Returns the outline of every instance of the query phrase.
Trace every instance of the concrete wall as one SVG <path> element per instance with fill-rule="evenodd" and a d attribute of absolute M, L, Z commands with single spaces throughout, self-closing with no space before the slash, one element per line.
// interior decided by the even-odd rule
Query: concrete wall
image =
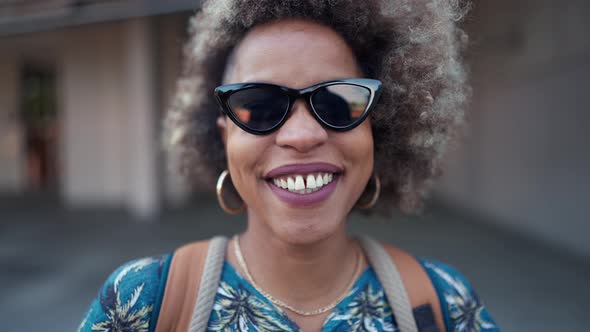
<path fill-rule="evenodd" d="M 70 43 L 65 47 L 64 56 L 65 69 L 63 73 L 64 81 L 64 138 L 66 142 L 64 154 L 65 183 L 64 192 L 69 199 L 90 204 L 112 203 L 125 205 L 138 215 L 146 217 L 155 214 L 159 210 L 160 194 L 156 153 L 158 146 L 157 123 L 159 119 L 156 109 L 156 84 L 154 31 L 151 18 L 128 20 L 122 23 L 79 28 L 70 32 Z"/>
<path fill-rule="evenodd" d="M 63 62 L 61 95 L 63 116 L 63 150 L 63 195 L 70 202 L 77 205 L 123 204 L 125 195 L 127 174 L 128 170 L 125 166 L 126 144 L 124 138 L 125 128 L 128 124 L 126 115 L 128 111 L 125 98 L 122 92 L 126 90 L 126 81 L 124 75 L 123 24 L 104 25 L 87 27 L 67 31 L 65 37 L 69 42 L 63 45 Z"/>
<path fill-rule="evenodd" d="M 455 204 L 481 214 L 490 216 L 489 220 L 506 228 L 531 235 L 571 252 L 590 258 L 590 242 L 587 238 L 590 228 L 586 207 L 589 196 L 590 140 L 590 101 L 587 97 L 590 90 L 590 39 L 586 34 L 590 29 L 590 6 L 581 0 L 563 2 L 547 1 L 502 1 L 478 2 L 470 24 L 472 47 L 470 57 L 473 63 L 473 82 L 475 93 L 471 116 L 472 127 L 465 146 L 454 155 L 450 170 L 439 188 L 438 193 Z"/>

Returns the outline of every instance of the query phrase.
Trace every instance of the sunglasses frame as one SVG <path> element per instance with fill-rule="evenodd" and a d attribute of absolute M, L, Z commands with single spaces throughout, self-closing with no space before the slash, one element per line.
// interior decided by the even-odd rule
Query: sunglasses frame
<path fill-rule="evenodd" d="M 247 132 L 256 135 L 263 135 L 271 133 L 281 127 L 287 120 L 297 99 L 304 98 L 309 106 L 308 109 L 317 121 L 324 127 L 335 131 L 342 132 L 352 130 L 363 122 L 375 106 L 381 94 L 382 84 L 379 80 L 363 78 L 349 78 L 326 81 L 301 89 L 295 89 L 276 84 L 261 82 L 236 83 L 219 86 L 214 91 L 216 99 L 221 108 L 222 112 L 226 115 L 239 127 Z M 279 122 L 271 128 L 263 130 L 255 129 L 249 127 L 240 121 L 232 110 L 229 104 L 229 99 L 234 93 L 248 89 L 266 86 L 281 89 L 288 98 L 288 104 L 287 109 Z M 358 86 L 368 89 L 370 92 L 369 100 L 366 108 L 362 115 L 349 125 L 345 126 L 335 126 L 325 122 L 317 113 L 313 105 L 312 100 L 313 95 L 318 89 L 327 87 L 333 85 L 340 85 L 342 84 Z"/>

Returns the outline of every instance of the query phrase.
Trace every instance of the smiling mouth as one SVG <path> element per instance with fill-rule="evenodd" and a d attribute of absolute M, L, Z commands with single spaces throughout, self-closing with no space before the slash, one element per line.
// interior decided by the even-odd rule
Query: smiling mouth
<path fill-rule="evenodd" d="M 293 193 L 304 195 L 318 191 L 333 181 L 338 174 L 329 172 L 317 172 L 319 173 L 304 174 L 296 174 L 277 177 L 268 180 L 275 186 Z"/>

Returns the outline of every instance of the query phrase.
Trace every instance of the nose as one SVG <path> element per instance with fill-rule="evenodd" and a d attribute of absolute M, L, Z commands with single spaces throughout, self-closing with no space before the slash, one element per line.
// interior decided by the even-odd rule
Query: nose
<path fill-rule="evenodd" d="M 328 138 L 328 134 L 326 130 L 313 116 L 308 108 L 309 107 L 303 100 L 297 100 L 293 106 L 289 117 L 280 129 L 276 137 L 276 143 L 280 146 L 290 148 L 303 153 L 308 152 L 325 143 Z"/>

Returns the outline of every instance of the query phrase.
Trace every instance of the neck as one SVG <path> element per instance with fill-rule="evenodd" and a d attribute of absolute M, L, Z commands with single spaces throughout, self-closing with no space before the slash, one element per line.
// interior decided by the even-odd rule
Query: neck
<path fill-rule="evenodd" d="M 341 228 L 329 237 L 310 243 L 291 243 L 284 241 L 264 230 L 256 227 L 259 223 L 249 223 L 248 229 L 240 238 L 240 246 L 248 269 L 255 282 L 263 289 L 274 297 L 282 300 L 300 309 L 311 310 L 328 304 L 347 291 L 352 278 L 356 278 L 357 258 L 360 253 L 360 248 L 347 236 L 344 221 Z M 229 250 L 230 261 L 237 269 L 239 265 L 233 255 L 233 250 Z M 244 277 L 246 271 L 240 271 Z"/>

